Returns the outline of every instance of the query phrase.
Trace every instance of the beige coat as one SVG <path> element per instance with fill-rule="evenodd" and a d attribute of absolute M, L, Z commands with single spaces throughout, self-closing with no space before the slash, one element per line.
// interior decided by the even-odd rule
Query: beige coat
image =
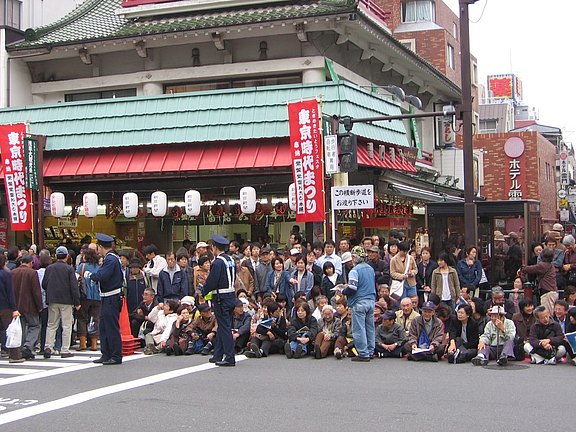
<path fill-rule="evenodd" d="M 406 255 L 403 260 L 398 252 L 391 260 L 390 263 L 390 273 L 392 278 L 398 280 L 404 280 L 403 275 L 406 269 L 406 260 L 408 259 L 408 255 Z M 414 276 L 410 276 L 407 280 L 409 285 L 412 287 L 416 285 L 416 280 L 415 276 L 417 273 L 417 266 L 414 259 L 410 256 L 410 265 L 408 270 L 413 272 Z"/>

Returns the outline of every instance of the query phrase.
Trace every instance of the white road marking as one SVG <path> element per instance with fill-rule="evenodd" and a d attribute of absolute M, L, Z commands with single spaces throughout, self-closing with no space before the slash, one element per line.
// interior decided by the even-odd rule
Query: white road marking
<path fill-rule="evenodd" d="M 0 425 L 9 423 L 45 413 L 61 409 L 72 406 L 98 398 L 112 394 L 168 380 L 186 375 L 211 369 L 218 367 L 215 364 L 209 363 L 166 372 L 122 383 L 96 389 L 84 392 L 41 404 L 23 408 L 0 415 Z M 236 356 L 236 363 L 247 359 L 245 356 Z M 95 364 L 93 366 L 100 366 Z"/>
<path fill-rule="evenodd" d="M 73 363 L 67 362 L 63 362 L 44 360 L 40 360 L 36 361 L 34 360 L 32 361 L 27 361 L 19 365 L 22 365 L 32 367 L 56 368 L 67 367 L 81 365 L 88 361 L 84 361 Z M 17 371 L 17 366 L 13 368 Z"/>
<path fill-rule="evenodd" d="M 35 373 L 39 372 L 39 370 L 38 369 L 18 368 L 14 368 L 9 367 L 5 368 L 0 368 L 0 375 L 18 375 L 22 374 L 23 375 Z"/>
<path fill-rule="evenodd" d="M 32 380 L 44 378 L 81 370 L 97 367 L 101 367 L 103 365 L 90 362 L 89 363 L 81 364 L 77 366 L 60 367 L 55 369 L 42 371 L 41 369 L 36 373 L 9 378 L 7 378 L 0 380 L 0 386 L 3 386 Z M 147 357 L 143 354 L 123 357 L 123 363 Z M 18 370 L 18 366 L 13 369 Z"/>

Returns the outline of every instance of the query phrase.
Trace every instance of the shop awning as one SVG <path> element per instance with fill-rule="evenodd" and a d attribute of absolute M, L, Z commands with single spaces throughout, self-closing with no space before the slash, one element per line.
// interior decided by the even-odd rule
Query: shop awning
<path fill-rule="evenodd" d="M 289 147 L 284 142 L 244 142 L 233 144 L 211 143 L 204 143 L 185 146 L 168 145 L 158 146 L 141 146 L 137 148 L 116 148 L 102 149 L 97 152 L 55 152 L 46 156 L 44 166 L 44 177 L 63 177 L 97 175 L 120 175 L 209 171 L 252 169 L 265 168 L 271 169 L 291 166 Z"/>
<path fill-rule="evenodd" d="M 370 159 L 367 149 L 362 145 L 358 145 L 358 163 L 365 166 L 378 167 L 398 171 L 403 171 L 411 173 L 417 173 L 416 168 L 407 159 L 403 159 L 399 157 L 395 158 L 395 161 L 392 161 L 389 154 L 385 153 L 384 155 L 384 159 L 380 159 L 378 152 L 374 152 L 374 157 Z"/>

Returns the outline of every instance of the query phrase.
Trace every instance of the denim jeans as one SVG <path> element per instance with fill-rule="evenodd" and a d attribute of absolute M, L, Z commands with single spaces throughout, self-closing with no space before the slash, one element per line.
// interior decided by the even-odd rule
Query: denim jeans
<path fill-rule="evenodd" d="M 404 281 L 404 289 L 402 297 L 403 298 L 415 296 L 417 295 L 417 289 L 416 285 L 412 286 L 409 285 L 407 281 Z"/>
<path fill-rule="evenodd" d="M 352 329 L 354 344 L 358 352 L 360 357 L 369 357 L 374 353 L 375 343 L 374 308 L 375 301 L 371 299 L 363 299 L 356 302 L 352 308 Z"/>

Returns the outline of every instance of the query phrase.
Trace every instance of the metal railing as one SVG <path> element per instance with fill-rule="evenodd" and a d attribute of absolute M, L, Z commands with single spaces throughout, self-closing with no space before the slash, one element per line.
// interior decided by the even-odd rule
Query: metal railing
<path fill-rule="evenodd" d="M 361 7 L 375 17 L 387 25 L 387 22 L 390 18 L 391 12 L 383 10 L 374 0 L 360 0 L 359 7 Z"/>

